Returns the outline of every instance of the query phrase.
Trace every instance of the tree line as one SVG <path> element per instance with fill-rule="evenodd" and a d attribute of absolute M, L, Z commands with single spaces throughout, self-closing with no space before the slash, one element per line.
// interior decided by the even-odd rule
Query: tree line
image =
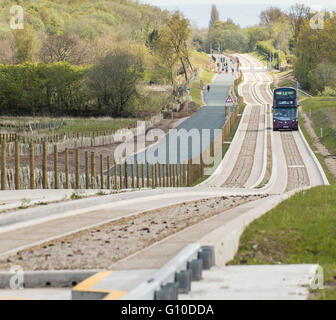
<path fill-rule="evenodd" d="M 177 89 L 178 85 L 177 79 L 182 76 L 185 82 L 189 81 L 193 68 L 190 59 L 191 52 L 190 41 L 191 30 L 189 20 L 177 11 L 165 15 L 161 25 L 148 31 L 147 38 L 142 41 L 133 41 L 127 40 L 113 41 L 110 35 L 87 42 L 81 39 L 77 34 L 69 33 L 65 30 L 57 34 L 47 34 L 44 45 L 40 48 L 39 57 L 31 55 L 33 46 L 29 34 L 34 30 L 28 23 L 24 30 L 15 30 L 12 35 L 18 43 L 14 51 L 17 61 L 8 62 L 0 65 L 0 115 L 30 116 L 73 116 L 148 117 L 148 113 L 157 112 L 166 107 L 170 102 L 166 94 L 152 94 L 143 89 L 144 85 L 153 84 L 171 84 L 173 89 Z"/>

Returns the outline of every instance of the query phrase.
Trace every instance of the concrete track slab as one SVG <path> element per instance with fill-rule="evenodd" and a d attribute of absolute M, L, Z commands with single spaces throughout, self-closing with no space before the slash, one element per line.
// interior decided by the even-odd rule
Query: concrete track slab
<path fill-rule="evenodd" d="M 316 265 L 278 265 L 274 266 L 262 265 L 260 266 L 231 266 L 219 268 L 213 268 L 212 270 L 203 272 L 203 280 L 200 282 L 192 282 L 190 294 L 179 295 L 179 300 L 303 300 L 307 299 L 309 292 L 309 288 L 318 266 Z"/>

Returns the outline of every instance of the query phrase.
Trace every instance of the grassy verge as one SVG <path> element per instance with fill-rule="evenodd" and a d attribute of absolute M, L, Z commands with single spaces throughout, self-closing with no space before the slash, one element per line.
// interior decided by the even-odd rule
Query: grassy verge
<path fill-rule="evenodd" d="M 336 239 L 335 235 L 336 225 L 336 186 L 324 186 L 322 187 L 316 187 L 307 191 L 300 192 L 282 203 L 251 224 L 244 232 L 241 238 L 239 250 L 234 259 L 230 264 L 246 264 L 250 265 L 259 264 L 318 264 L 322 266 L 324 270 L 325 282 L 326 289 L 314 292 L 311 298 L 322 299 L 336 299 Z"/>
<path fill-rule="evenodd" d="M 193 101 L 197 103 L 197 105 L 202 106 L 203 104 L 201 97 L 201 90 L 200 81 L 203 80 L 204 86 L 206 86 L 211 83 L 214 73 L 211 71 L 207 69 L 203 69 L 200 74 L 200 77 L 191 84 L 191 94 Z"/>
<path fill-rule="evenodd" d="M 322 144 L 323 144 L 327 147 L 331 154 L 336 154 L 336 97 L 325 97 L 316 97 L 305 99 L 302 103 L 303 108 L 307 114 L 311 111 L 311 118 L 313 125 L 314 130 L 316 134 L 320 137 L 320 133 L 321 127 L 323 130 L 323 136 L 320 140 Z"/>
<path fill-rule="evenodd" d="M 325 173 L 330 184 L 335 184 L 335 182 L 333 178 L 333 176 L 329 171 L 325 163 L 324 158 L 323 156 L 316 152 L 317 151 L 315 147 L 314 146 L 313 141 L 309 134 L 305 128 L 304 126 L 304 122 L 302 118 L 299 113 L 299 124 L 302 132 L 311 149 L 312 149 L 315 154 Z"/>
<path fill-rule="evenodd" d="M 268 66 L 267 58 L 266 55 L 263 54 L 258 51 L 252 51 L 254 52 L 250 52 L 249 54 L 254 57 L 261 61 L 265 66 Z"/>

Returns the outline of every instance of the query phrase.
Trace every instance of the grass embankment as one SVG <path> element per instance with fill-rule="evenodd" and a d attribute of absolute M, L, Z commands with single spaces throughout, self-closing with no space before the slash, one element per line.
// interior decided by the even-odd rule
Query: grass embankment
<path fill-rule="evenodd" d="M 197 80 L 193 81 L 190 85 L 191 91 L 190 93 L 193 101 L 199 106 L 203 106 L 203 102 L 201 96 L 201 91 L 202 91 L 200 83 L 202 79 L 205 87 L 206 86 L 211 83 L 213 78 L 214 74 L 209 68 L 210 58 L 207 53 L 193 51 L 192 58 L 191 60 L 193 65 L 195 69 L 202 69 L 200 74 Z"/>
<path fill-rule="evenodd" d="M 336 226 L 336 186 L 322 187 L 316 187 L 308 191 L 303 191 L 298 193 L 291 198 L 285 201 L 259 219 L 253 222 L 244 232 L 241 238 L 239 250 L 234 259 L 230 264 L 247 264 L 251 265 L 260 264 L 318 264 L 322 266 L 324 270 L 325 289 L 317 291 L 312 298 L 323 299 L 336 299 L 336 238 L 335 234 Z"/>
<path fill-rule="evenodd" d="M 332 155 L 336 155 L 336 97 L 327 97 L 322 96 L 305 99 L 302 103 L 303 109 L 308 115 L 311 111 L 311 118 L 313 125 L 313 129 L 319 138 L 321 134 L 320 130 L 323 129 L 323 136 L 324 137 L 320 138 L 321 143 L 325 145 Z"/>
<path fill-rule="evenodd" d="M 266 55 L 265 55 L 258 51 L 252 51 L 254 52 L 250 52 L 249 54 L 254 57 L 261 61 L 265 66 L 268 66 L 268 63 Z"/>

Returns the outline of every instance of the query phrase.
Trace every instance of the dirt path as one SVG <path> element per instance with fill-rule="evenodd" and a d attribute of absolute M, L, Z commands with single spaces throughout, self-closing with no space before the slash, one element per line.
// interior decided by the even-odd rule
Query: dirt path
<path fill-rule="evenodd" d="M 321 143 L 313 128 L 312 122 L 306 113 L 302 110 L 300 111 L 301 115 L 304 121 L 304 127 L 307 131 L 313 141 L 313 145 L 315 149 L 315 152 L 319 153 L 324 159 L 324 161 L 329 171 L 333 176 L 335 181 L 336 181 L 336 159 L 328 158 L 330 154 L 329 150 Z"/>

